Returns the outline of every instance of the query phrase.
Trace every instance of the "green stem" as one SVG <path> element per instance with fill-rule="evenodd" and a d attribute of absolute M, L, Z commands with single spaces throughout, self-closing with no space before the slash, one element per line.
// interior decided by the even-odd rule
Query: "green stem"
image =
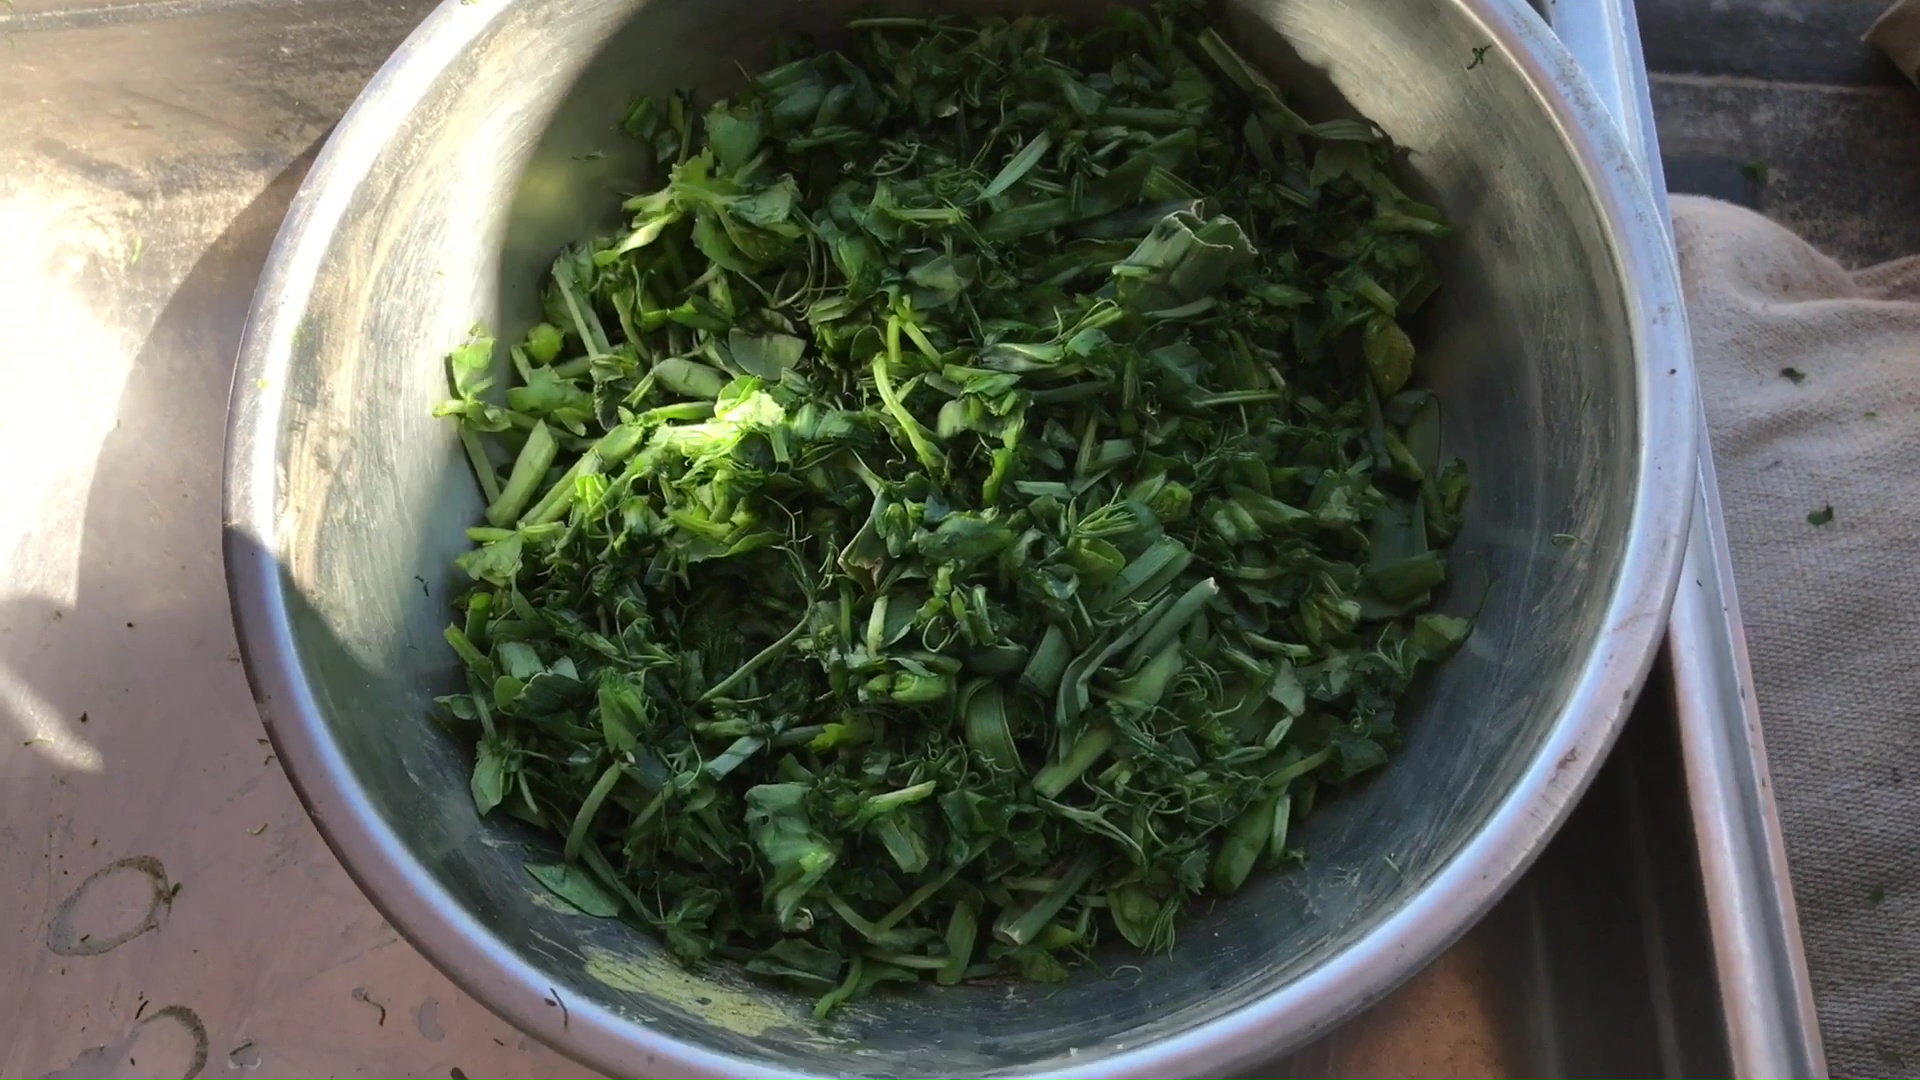
<path fill-rule="evenodd" d="M 901 355 L 900 339 L 901 325 L 898 316 L 890 316 L 887 325 L 886 350 L 875 355 L 872 366 L 877 391 L 888 411 L 900 425 L 911 447 L 923 466 L 936 474 L 943 471 L 944 459 L 932 444 L 931 437 L 924 427 L 906 408 L 893 386 L 889 371 L 890 364 L 899 362 Z"/>
<path fill-rule="evenodd" d="M 618 782 L 623 771 L 623 765 L 616 763 L 606 769 L 589 793 L 575 816 L 565 842 L 564 857 L 569 862 L 575 861 L 579 856 L 582 845 L 599 810 Z"/>
<path fill-rule="evenodd" d="M 867 814 L 875 816 L 886 813 L 896 808 L 922 801 L 935 793 L 939 782 L 930 780 L 867 798 L 865 809 Z"/>
<path fill-rule="evenodd" d="M 500 499 L 501 491 L 496 472 L 477 433 L 463 425 L 460 429 L 460 439 L 482 490 L 483 495 L 490 506 Z"/>
<path fill-rule="evenodd" d="M 969 849 L 964 859 L 942 871 L 939 875 L 917 888 L 872 926 L 876 933 L 886 934 L 954 880 L 960 872 L 987 850 L 993 841 L 976 839 Z"/>
<path fill-rule="evenodd" d="M 942 956 L 934 956 L 900 953 L 887 953 L 870 951 L 866 954 L 872 959 L 899 967 L 917 971 L 940 972 L 948 966 L 949 958 Z"/>
<path fill-rule="evenodd" d="M 1111 702 L 1144 715 L 1157 707 L 1167 690 L 1186 665 L 1184 650 L 1178 641 L 1171 641 L 1157 654 L 1152 657 L 1133 675 L 1119 683 L 1108 697 Z"/>
<path fill-rule="evenodd" d="M 862 938 L 878 945 L 887 939 L 887 930 L 864 918 L 843 898 L 829 890 L 825 895 L 828 904 L 843 921 Z"/>
<path fill-rule="evenodd" d="M 1193 620 L 1201 615 L 1213 598 L 1219 595 L 1220 589 L 1215 579 L 1210 577 L 1193 585 L 1156 619 L 1153 624 L 1134 645 L 1122 665 L 1125 670 L 1134 670 L 1180 637 Z"/>
<path fill-rule="evenodd" d="M 1018 947 L 1027 944 L 1040 934 L 1060 911 L 1089 881 L 1097 865 L 1097 858 L 1083 854 L 1063 876 L 1052 890 L 1037 900 L 1023 912 L 1016 915 L 1012 910 L 1006 911 L 996 920 L 993 932 L 995 937 L 1004 943 Z"/>
<path fill-rule="evenodd" d="M 1005 696 L 998 685 L 983 679 L 975 681 L 961 700 L 964 736 L 968 747 L 982 760 L 999 769 L 1016 773 L 1025 771 L 1008 724 Z"/>
<path fill-rule="evenodd" d="M 562 379 L 573 379 L 586 374 L 590 371 L 593 356 L 581 356 L 551 366 L 551 370 Z"/>
<path fill-rule="evenodd" d="M 827 730 L 827 725 L 817 724 L 793 728 L 777 733 L 769 740 L 769 744 L 777 748 L 787 748 L 805 745 L 821 735 Z"/>
<path fill-rule="evenodd" d="M 1113 730 L 1104 724 L 1089 730 L 1078 739 L 1064 759 L 1049 765 L 1035 775 L 1034 790 L 1043 797 L 1056 798 L 1113 747 L 1116 738 Z"/>
<path fill-rule="evenodd" d="M 1192 407 L 1201 408 L 1263 403 L 1279 401 L 1286 397 L 1282 393 L 1272 390 L 1242 390 L 1190 396 L 1186 403 Z"/>
<path fill-rule="evenodd" d="M 476 710 L 482 726 L 484 739 L 490 741 L 497 737 L 496 728 L 491 709 L 486 700 L 492 688 L 480 686 L 477 679 L 469 677 L 469 686 Z"/>
<path fill-rule="evenodd" d="M 1072 656 L 1065 631 L 1057 624 L 1049 624 L 1020 677 L 1021 685 L 1040 696 L 1050 698 L 1056 693 Z"/>
<path fill-rule="evenodd" d="M 578 493 L 576 481 L 582 476 L 600 472 L 600 462 L 594 449 L 590 448 L 569 467 L 538 502 L 519 520 L 522 526 L 535 526 L 557 521 L 569 512 Z"/>
<path fill-rule="evenodd" d="M 819 998 L 814 1005 L 813 1014 L 816 1020 L 825 1020 L 832 1012 L 853 995 L 860 985 L 863 968 L 863 957 L 856 953 L 852 958 L 845 978 L 836 988 Z"/>
<path fill-rule="evenodd" d="M 592 313 L 591 305 L 578 295 L 579 287 L 571 266 L 571 251 L 555 260 L 553 274 L 560 289 L 564 303 L 582 341 L 592 355 L 603 355 L 612 351 L 603 331 Z"/>
<path fill-rule="evenodd" d="M 1328 746 L 1289 765 L 1268 776 L 1265 781 L 1266 787 L 1273 790 L 1281 790 L 1293 780 L 1314 771 L 1331 759 L 1334 753 L 1334 747 Z"/>
<path fill-rule="evenodd" d="M 1227 835 L 1215 853 L 1211 877 L 1214 887 L 1227 896 L 1237 892 L 1251 873 L 1259 857 L 1267 848 L 1274 818 L 1276 794 L 1259 800 L 1245 809 L 1229 828 Z"/>
<path fill-rule="evenodd" d="M 926 845 L 910 818 L 894 815 L 886 815 L 877 820 L 871 827 L 872 833 L 880 839 L 882 845 L 904 875 L 917 875 L 927 868 L 931 858 Z"/>
<path fill-rule="evenodd" d="M 780 638 L 766 647 L 725 678 L 708 689 L 700 698 L 703 703 L 720 697 L 758 670 L 779 657 L 805 632 L 811 621 L 811 612 L 807 612 L 793 628 Z"/>
<path fill-rule="evenodd" d="M 491 525 L 503 528 L 515 523 L 534 497 L 558 453 L 558 444 L 542 420 L 536 423 L 516 460 L 507 484 L 498 497 L 490 503 L 485 516 Z"/>
<path fill-rule="evenodd" d="M 595 846 L 588 846 L 583 853 L 583 861 L 589 870 L 606 886 L 614 892 L 645 925 L 658 928 L 662 921 L 617 875 L 603 853 Z"/>

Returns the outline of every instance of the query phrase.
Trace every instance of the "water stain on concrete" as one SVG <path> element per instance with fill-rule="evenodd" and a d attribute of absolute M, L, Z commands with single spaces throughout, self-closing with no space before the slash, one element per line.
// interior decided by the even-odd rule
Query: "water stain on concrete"
<path fill-rule="evenodd" d="M 68 1080 L 72 1078 L 112 1078 L 116 1080 L 195 1080 L 207 1065 L 209 1044 L 205 1025 L 191 1008 L 179 1005 L 164 1007 L 137 1023 L 116 1041 L 83 1050 L 66 1068 L 43 1074 L 43 1080 Z"/>
<path fill-rule="evenodd" d="M 439 1005 L 436 999 L 427 998 L 413 1011 L 417 1029 L 423 1038 L 436 1043 L 445 1040 L 446 1034 L 437 1017 Z"/>
<path fill-rule="evenodd" d="M 47 947 L 58 956 L 97 956 L 162 925 L 171 909 L 173 891 L 162 865 L 157 858 L 142 855 L 120 859 L 92 873 L 56 910 L 48 932 Z"/>

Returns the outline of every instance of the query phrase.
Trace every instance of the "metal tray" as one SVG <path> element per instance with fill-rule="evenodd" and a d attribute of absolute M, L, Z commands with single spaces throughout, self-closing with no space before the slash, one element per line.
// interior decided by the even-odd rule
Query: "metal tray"
<path fill-rule="evenodd" d="M 0 323 L 12 337 L 0 354 L 0 382 L 13 392 L 0 421 L 0 457 L 10 464 L 0 529 L 0 880 L 0 965 L 0 1076 L 579 1075 L 580 1068 L 518 1034 L 452 987 L 389 929 L 335 865 L 268 754 L 232 643 L 217 544 L 222 418 L 238 330 L 265 250 L 312 154 L 365 81 L 431 5 L 421 0 L 0 0 Z M 1367 1013 L 1267 1069 L 1266 1076 L 1825 1075 L 1748 674 L 1709 456 L 1703 453 L 1697 525 L 1665 655 L 1623 738 L 1574 817 L 1518 887 L 1447 955 Z M 1542 7 L 1627 131 L 1639 134 L 1650 184 L 1664 191 L 1631 0 L 1542 0 Z"/>

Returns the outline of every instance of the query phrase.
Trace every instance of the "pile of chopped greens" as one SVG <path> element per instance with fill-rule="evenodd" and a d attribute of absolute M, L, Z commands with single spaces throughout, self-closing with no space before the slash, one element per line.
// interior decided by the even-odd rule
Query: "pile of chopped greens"
<path fill-rule="evenodd" d="M 1301 861 L 1289 829 L 1320 798 L 1386 762 L 1409 682 L 1465 638 L 1467 621 L 1429 611 L 1468 488 L 1462 465 L 1439 460 L 1439 414 L 1430 394 L 1409 387 L 1417 354 L 1401 322 L 1437 288 L 1425 241 L 1448 234 L 1438 214 L 1395 186 L 1390 142 L 1368 122 L 1305 120 L 1185 2 L 1165 2 L 1077 33 L 1053 19 L 860 18 L 839 52 L 789 46 L 781 64 L 704 112 L 685 96 L 636 102 L 623 125 L 658 161 L 665 186 L 627 201 L 631 230 L 571 247 L 554 262 L 541 323 L 511 349 L 511 386 L 492 395 L 494 341 L 480 336 L 451 355 L 455 416 L 489 506 L 460 565 L 475 583 L 448 634 L 472 688 L 443 702 L 478 742 L 474 800 L 564 836 L 564 862 L 528 869 L 581 910 L 649 927 L 684 962 L 721 958 L 818 998 L 819 1015 L 888 981 L 1059 980 L 1102 939 L 1163 951 L 1196 901 L 1239 890 L 1258 866 Z"/>

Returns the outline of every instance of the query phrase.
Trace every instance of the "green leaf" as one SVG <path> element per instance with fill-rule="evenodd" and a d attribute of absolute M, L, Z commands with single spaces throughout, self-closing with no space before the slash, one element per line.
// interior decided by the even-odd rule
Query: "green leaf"
<path fill-rule="evenodd" d="M 1363 350 L 1375 385 L 1382 396 L 1398 393 L 1410 379 L 1413 369 L 1414 347 L 1409 337 L 1391 317 L 1376 314 L 1366 322 L 1363 338 Z"/>
<path fill-rule="evenodd" d="M 752 275 L 760 269 L 759 264 L 738 247 L 726 221 L 717 210 L 696 214 L 694 221 L 693 240 L 701 254 L 714 264 L 737 274 Z"/>
<path fill-rule="evenodd" d="M 483 742 L 479 747 L 470 785 L 472 798 L 480 815 L 485 816 L 503 802 L 509 779 L 509 761 L 505 751 L 497 743 Z"/>
<path fill-rule="evenodd" d="M 728 174 L 736 172 L 759 151 L 764 139 L 764 126 L 758 114 L 751 109 L 730 108 L 725 102 L 716 102 L 706 118 L 706 134 L 722 172 Z"/>
<path fill-rule="evenodd" d="M 812 945 L 798 938 L 786 937 L 748 961 L 744 966 L 752 973 L 777 979 L 803 991 L 821 993 L 832 990 L 836 985 L 846 962 L 839 953 Z"/>
<path fill-rule="evenodd" d="M 685 219 L 685 213 L 682 208 L 672 202 L 663 202 L 657 205 L 644 205 L 637 208 L 630 232 L 611 251 L 617 256 L 644 249 L 660 240 L 670 228 Z"/>
<path fill-rule="evenodd" d="M 555 895 L 586 915 L 598 918 L 614 918 L 620 914 L 621 904 L 594 877 L 577 866 L 570 864 L 537 864 L 529 863 L 524 865 L 528 873 Z"/>
<path fill-rule="evenodd" d="M 1446 578 L 1445 562 L 1436 553 L 1428 552 L 1369 567 L 1366 576 L 1367 583 L 1372 590 L 1389 603 L 1402 602 L 1424 594 L 1443 583 Z"/>
<path fill-rule="evenodd" d="M 490 373 L 496 341 L 490 336 L 476 334 L 471 340 L 453 350 L 448 359 L 453 390 L 460 397 L 470 399 L 482 393 L 492 385 Z"/>
<path fill-rule="evenodd" d="M 1113 268 L 1120 303 L 1147 313 L 1171 310 L 1209 298 L 1255 260 L 1256 252 L 1242 228 L 1230 218 L 1221 215 L 1205 221 L 1183 210 L 1164 217 L 1126 260 Z"/>
<path fill-rule="evenodd" d="M 522 569 L 523 537 L 516 531 L 502 539 L 489 542 L 458 557 L 456 563 L 472 580 L 510 587 Z"/>
<path fill-rule="evenodd" d="M 982 200 L 996 198 L 1009 190 L 1031 171 L 1053 144 L 1050 134 L 1043 131 L 1027 142 L 1003 167 L 981 193 Z"/>
<path fill-rule="evenodd" d="M 802 339 L 788 334 L 750 334 L 736 327 L 730 332 L 728 352 L 735 366 L 748 375 L 776 383 L 784 372 L 795 367 L 804 355 L 806 346 Z"/>
<path fill-rule="evenodd" d="M 979 559 L 995 555 L 1013 541 L 1014 534 L 1010 527 L 985 515 L 967 512 L 947 516 L 934 531 L 920 534 L 916 543 L 918 550 L 929 559 L 940 561 L 962 561 Z"/>
<path fill-rule="evenodd" d="M 525 384 L 508 390 L 508 404 L 514 411 L 551 420 L 578 434 L 585 434 L 587 424 L 594 420 L 594 402 L 591 394 L 571 381 L 560 377 L 550 366 L 532 369 L 531 376 Z"/>
<path fill-rule="evenodd" d="M 640 686 L 630 677 L 614 668 L 603 669 L 597 695 L 601 726 L 608 748 L 616 753 L 629 753 L 637 748 L 640 733 L 650 730 L 650 708 Z"/>
<path fill-rule="evenodd" d="M 793 933 L 812 926 L 813 914 L 803 906 L 810 892 L 838 862 L 838 853 L 811 828 L 805 802 L 807 788 L 795 782 L 755 786 L 746 792 L 746 822 L 749 834 L 774 874 L 763 892 L 767 907 L 782 930 Z"/>
<path fill-rule="evenodd" d="M 1130 944 L 1139 949 L 1151 949 L 1155 934 L 1155 925 L 1161 906 L 1145 888 L 1138 884 L 1128 884 L 1110 892 L 1107 897 L 1108 907 L 1115 925 Z"/>
<path fill-rule="evenodd" d="M 1465 619 L 1437 614 L 1423 614 L 1416 618 L 1411 638 L 1412 643 L 1427 656 L 1436 658 L 1450 651 L 1464 641 L 1470 632 L 1471 624 Z"/>
<path fill-rule="evenodd" d="M 1339 775 L 1342 780 L 1347 780 L 1385 765 L 1388 760 L 1386 750 L 1377 741 L 1348 732 L 1344 732 L 1336 738 L 1335 745 L 1338 749 Z"/>

